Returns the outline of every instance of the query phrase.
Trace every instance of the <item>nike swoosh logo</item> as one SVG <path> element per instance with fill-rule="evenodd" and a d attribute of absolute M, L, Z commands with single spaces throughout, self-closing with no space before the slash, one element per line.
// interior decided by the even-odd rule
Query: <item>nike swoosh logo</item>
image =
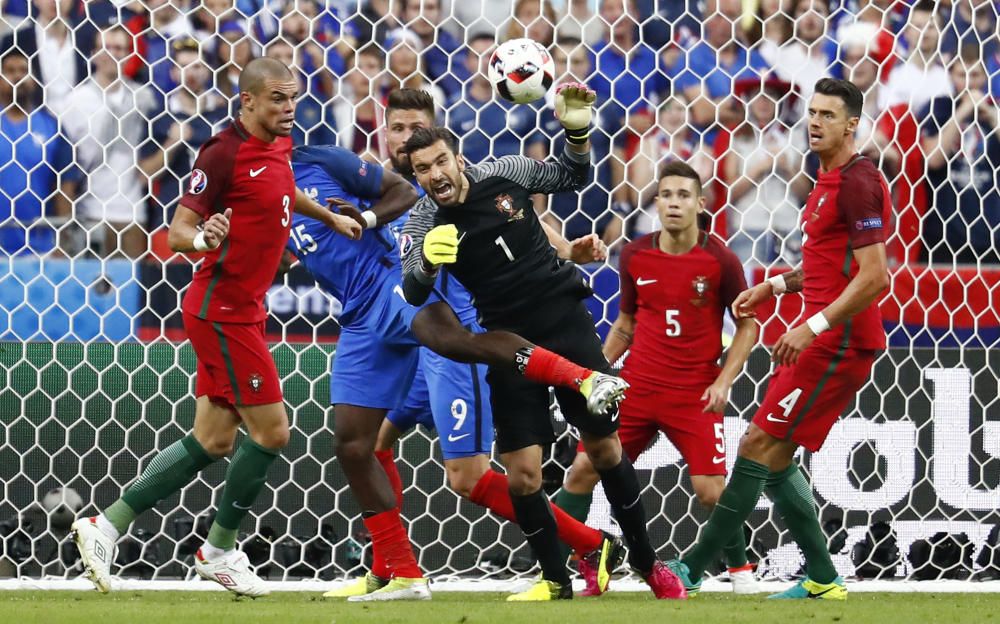
<path fill-rule="evenodd" d="M 637 281 L 638 286 L 646 285 L 654 283 L 658 281 L 657 279 L 646 279 L 641 278 L 637 279 Z"/>
<path fill-rule="evenodd" d="M 786 419 L 778 418 L 774 417 L 770 412 L 766 417 L 766 420 L 772 422 L 788 424 L 788 420 Z"/>
<path fill-rule="evenodd" d="M 724 456 L 720 457 L 717 457 L 713 456 L 712 460 L 713 464 L 721 464 L 725 462 L 725 458 Z"/>
<path fill-rule="evenodd" d="M 451 442 L 455 442 L 469 436 L 470 434 L 466 433 L 461 435 L 456 436 L 452 434 L 448 434 L 448 441 Z"/>
<path fill-rule="evenodd" d="M 641 497 L 637 497 L 633 502 L 629 504 L 623 505 L 623 509 L 627 510 L 632 508 L 637 504 L 639 503 Z"/>
<path fill-rule="evenodd" d="M 249 172 L 250 177 L 256 177 L 264 171 L 267 167 L 268 166 L 264 166 L 257 170 L 255 170 L 251 168 Z"/>
<path fill-rule="evenodd" d="M 541 528 L 540 528 L 530 533 L 525 533 L 524 535 L 526 538 L 531 537 L 540 533 L 545 529 Z"/>
<path fill-rule="evenodd" d="M 834 586 L 821 592 L 816 593 L 810 592 L 808 594 L 808 599 L 813 599 L 818 598 L 834 590 Z"/>
<path fill-rule="evenodd" d="M 235 501 L 233 501 L 232 504 L 233 507 L 238 509 L 245 510 L 250 510 L 252 505 L 244 506 L 241 505 Z"/>

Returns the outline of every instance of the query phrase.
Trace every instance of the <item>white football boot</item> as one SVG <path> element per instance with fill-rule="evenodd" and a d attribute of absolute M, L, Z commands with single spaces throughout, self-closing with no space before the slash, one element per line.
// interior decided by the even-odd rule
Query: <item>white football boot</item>
<path fill-rule="evenodd" d="M 233 550 L 216 559 L 206 559 L 199 548 L 195 556 L 195 570 L 201 577 L 219 584 L 235 594 L 254 598 L 268 595 L 270 592 L 263 581 L 251 570 L 247 555 L 239 550 Z"/>
<path fill-rule="evenodd" d="M 96 517 L 78 518 L 71 526 L 74 541 L 78 549 L 85 571 L 85 575 L 101 593 L 108 593 L 111 589 L 111 565 L 115 557 L 115 540 L 101 530 L 98 526 Z"/>

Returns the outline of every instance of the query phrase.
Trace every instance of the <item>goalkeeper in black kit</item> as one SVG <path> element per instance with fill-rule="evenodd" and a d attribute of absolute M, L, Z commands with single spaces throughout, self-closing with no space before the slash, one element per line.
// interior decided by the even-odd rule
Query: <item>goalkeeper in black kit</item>
<path fill-rule="evenodd" d="M 514 331 L 538 346 L 518 353 L 524 374 L 492 366 L 489 375 L 497 446 L 508 475 L 515 515 L 542 568 L 542 579 L 527 592 L 510 597 L 517 600 L 551 600 L 572 598 L 572 590 L 559 545 L 555 519 L 542 488 L 542 448 L 555 440 L 549 409 L 549 387 L 539 381 L 564 376 L 564 385 L 587 378 L 586 370 L 609 371 L 593 319 L 582 301 L 593 293 L 575 266 L 557 258 L 533 209 L 530 195 L 582 189 L 591 170 L 589 130 L 596 93 L 582 84 L 569 83 L 556 92 L 556 114 L 566 133 L 567 147 L 556 162 L 543 163 L 523 156 L 511 156 L 467 168 L 450 132 L 443 128 L 417 128 L 405 146 L 416 179 L 427 194 L 417 202 L 404 229 L 404 295 L 411 304 L 421 305 L 432 292 L 439 270 L 450 271 L 471 293 L 485 329 Z M 585 388 L 582 383 L 579 392 L 557 386 L 555 396 L 567 421 L 579 430 L 585 450 L 597 470 L 628 548 L 630 565 L 647 581 L 657 598 L 686 598 L 684 586 L 657 558 L 648 537 L 637 476 L 616 435 L 618 423 L 617 400 L 604 412 L 588 409 L 588 396 L 608 396 L 609 388 Z M 602 553 L 600 575 L 606 579 L 621 559 L 621 552 Z M 599 376 L 600 384 L 616 384 L 612 390 L 620 399 L 627 385 L 617 377 Z M 432 340 L 415 329 L 420 341 Z"/>

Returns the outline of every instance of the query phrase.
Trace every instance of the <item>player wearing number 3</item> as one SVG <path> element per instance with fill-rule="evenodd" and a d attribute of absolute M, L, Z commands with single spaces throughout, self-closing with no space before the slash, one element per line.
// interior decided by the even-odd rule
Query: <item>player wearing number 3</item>
<path fill-rule="evenodd" d="M 198 360 L 195 388 L 196 403 L 193 433 L 159 452 L 121 498 L 95 517 L 80 519 L 72 527 L 87 575 L 101 592 L 108 592 L 115 543 L 137 516 L 185 486 L 197 473 L 232 450 L 239 425 L 245 425 L 248 433 L 230 462 L 219 507 L 205 544 L 196 552 L 195 567 L 199 574 L 240 595 L 259 596 L 269 593 L 260 578 L 251 571 L 246 555 L 234 547 L 239 527 L 265 483 L 268 469 L 288 441 L 289 427 L 277 371 L 265 340 L 264 295 L 274 279 L 289 233 L 293 210 L 320 220 L 332 229 L 353 239 L 361 235 L 361 226 L 353 219 L 325 210 L 296 188 L 290 164 L 292 127 L 299 83 L 284 64 L 265 57 L 248 62 L 239 79 L 241 110 L 238 120 L 208 141 L 197 156 L 186 193 L 181 199 L 169 228 L 169 245 L 176 252 L 206 252 L 182 303 L 184 324 Z"/>
<path fill-rule="evenodd" d="M 848 590 L 833 565 L 819 522 L 811 489 L 792 458 L 799 445 L 815 452 L 821 447 L 834 423 L 869 378 L 877 352 L 887 346 L 877 301 L 889 284 L 885 247 L 892 207 L 886 182 L 870 160 L 856 153 L 854 138 L 864 99 L 858 87 L 845 80 L 821 79 L 808 106 L 809 147 L 820 159 L 819 176 L 802 215 L 803 259 L 801 268 L 781 276 L 776 276 L 740 294 L 732 306 L 735 317 L 754 317 L 756 306 L 775 295 L 802 291 L 807 320 L 780 337 L 771 356 L 777 364 L 765 395 L 741 444 L 731 479 L 694 547 L 681 560 L 668 563 L 692 591 L 697 591 L 705 567 L 748 516 L 765 490 L 805 557 L 807 576 L 790 589 L 771 597 L 786 599 L 846 599 Z"/>
<path fill-rule="evenodd" d="M 719 368 L 724 313 L 746 286 L 743 268 L 738 258 L 722 241 L 699 228 L 699 219 L 705 200 L 699 175 L 686 163 L 675 161 L 663 166 L 655 200 L 662 228 L 623 247 L 620 263 L 620 312 L 604 344 L 604 355 L 614 363 L 629 350 L 621 376 L 631 385 L 621 408 L 621 422 L 618 432 L 624 452 L 634 461 L 662 430 L 687 462 L 696 497 L 708 508 L 713 508 L 725 486 L 726 462 L 723 416 L 732 383 L 741 372 L 758 335 L 757 322 L 751 318 L 740 319 L 723 368 Z M 579 511 L 577 518 L 584 521 L 598 476 L 581 447 L 556 502 L 571 512 Z M 734 591 L 753 594 L 757 587 L 747 560 L 743 531 L 736 531 L 725 552 Z"/>

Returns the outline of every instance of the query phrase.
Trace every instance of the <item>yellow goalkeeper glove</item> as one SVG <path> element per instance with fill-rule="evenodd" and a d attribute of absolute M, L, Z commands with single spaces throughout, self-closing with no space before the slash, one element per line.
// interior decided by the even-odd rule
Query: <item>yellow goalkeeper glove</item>
<path fill-rule="evenodd" d="M 456 262 L 459 242 L 457 226 L 451 224 L 436 226 L 428 232 L 423 242 L 423 255 L 426 264 L 434 268 L 444 264 L 450 264 Z"/>
<path fill-rule="evenodd" d="M 574 144 L 583 144 L 588 140 L 593 111 L 593 105 L 596 99 L 596 92 L 581 83 L 567 83 L 562 85 L 557 89 L 555 99 L 555 115 L 565 130 L 567 141 Z"/>

